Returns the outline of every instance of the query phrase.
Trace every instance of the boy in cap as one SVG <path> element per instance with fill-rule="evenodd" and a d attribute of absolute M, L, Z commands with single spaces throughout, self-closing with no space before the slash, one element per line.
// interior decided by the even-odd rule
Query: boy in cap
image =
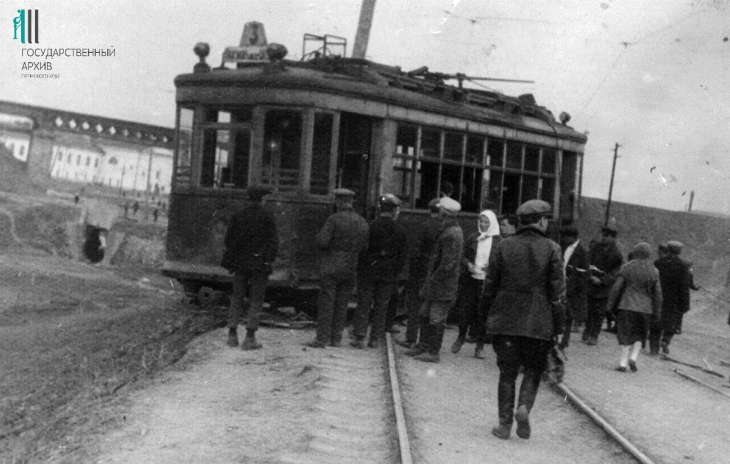
<path fill-rule="evenodd" d="M 227 345 L 234 347 L 238 345 L 237 326 L 242 311 L 246 288 L 250 287 L 249 294 L 250 302 L 246 327 L 246 335 L 241 347 L 244 351 L 259 349 L 263 346 L 254 337 L 259 325 L 259 316 L 263 303 L 268 277 L 272 270 L 272 264 L 278 251 L 278 235 L 276 223 L 272 213 L 264 209 L 265 196 L 272 191 L 265 187 L 251 187 L 248 191 L 249 198 L 254 203 L 236 213 L 230 219 L 225 238 L 226 249 L 221 266 L 233 273 L 233 292 L 229 309 L 228 320 L 229 332 Z"/>
<path fill-rule="evenodd" d="M 529 415 L 535 400 L 542 374 L 545 369 L 548 352 L 555 342 L 561 343 L 565 326 L 565 314 L 564 303 L 566 288 L 560 247 L 546 236 L 548 221 L 552 214 L 551 204 L 540 200 L 530 200 L 519 207 L 517 211 L 519 226 L 515 235 L 501 241 L 496 250 L 495 258 L 488 268 L 481 301 L 487 313 L 487 333 L 493 335 L 493 348 L 497 356 L 497 364 L 500 370 L 498 389 L 498 410 L 499 424 L 492 429 L 492 434 L 501 439 L 509 439 L 513 420 L 517 421 L 517 436 L 527 440 L 531 434 Z M 516 379 L 522 366 L 523 377 L 515 412 Z"/>
<path fill-rule="evenodd" d="M 370 223 L 370 231 L 367 249 L 361 253 L 358 266 L 358 302 L 355 314 L 352 346 L 361 349 L 365 347 L 365 338 L 372 308 L 372 325 L 368 347 L 377 348 L 384 335 L 388 304 L 397 284 L 397 278 L 405 263 L 407 256 L 407 234 L 405 228 L 396 222 L 401 202 L 394 194 L 384 194 L 379 198 L 380 212 L 379 217 Z"/>
<path fill-rule="evenodd" d="M 323 255 L 320 264 L 320 289 L 318 301 L 317 334 L 315 339 L 306 345 L 311 347 L 322 348 L 328 345 L 336 347 L 340 346 L 347 313 L 347 305 L 356 281 L 358 255 L 367 245 L 369 233 L 368 222 L 353 210 L 353 203 L 355 192 L 343 188 L 334 190 L 336 212 L 329 217 L 316 237 L 317 244 Z"/>
<path fill-rule="evenodd" d="M 428 266 L 428 272 L 421 291 L 420 295 L 424 300 L 420 312 L 421 323 L 420 330 L 420 339 L 416 346 L 404 353 L 420 361 L 436 363 L 440 361 L 440 352 L 448 313 L 456 298 L 464 240 L 462 230 L 456 218 L 462 206 L 456 201 L 447 197 L 442 197 L 438 202 L 441 225 Z"/>

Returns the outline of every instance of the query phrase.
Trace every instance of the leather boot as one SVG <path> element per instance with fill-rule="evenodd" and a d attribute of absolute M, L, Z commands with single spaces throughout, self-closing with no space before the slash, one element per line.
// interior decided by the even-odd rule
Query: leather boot
<path fill-rule="evenodd" d="M 509 439 L 514 417 L 515 384 L 510 382 L 500 381 L 498 384 L 498 408 L 499 424 L 493 428 L 491 433 L 495 436 L 501 439 Z"/>
<path fill-rule="evenodd" d="M 457 338 L 454 342 L 451 347 L 451 352 L 455 354 L 459 352 L 466 340 L 460 337 L 457 337 Z"/>
<path fill-rule="evenodd" d="M 241 349 L 245 351 L 256 350 L 262 348 L 262 344 L 255 339 L 255 335 L 251 331 L 247 331 L 247 333 L 241 345 Z"/>
<path fill-rule="evenodd" d="M 233 328 L 229 328 L 229 332 L 227 341 L 227 345 L 231 347 L 235 347 L 239 344 L 237 333 L 237 329 Z M 658 353 L 658 349 L 657 347 L 657 351 Z"/>
<path fill-rule="evenodd" d="M 432 324 L 430 328 L 431 332 L 429 352 L 434 355 L 439 356 L 443 341 L 445 330 L 445 326 L 434 326 Z"/>
<path fill-rule="evenodd" d="M 485 359 L 486 357 L 484 351 L 484 343 L 478 342 L 477 343 L 475 350 L 475 358 L 480 359 Z"/>
<path fill-rule="evenodd" d="M 540 375 L 532 369 L 525 369 L 520 389 L 517 412 L 515 416 L 517 423 L 517 434 L 520 438 L 529 439 L 531 434 L 531 429 L 529 421 L 529 414 L 534 404 L 539 386 L 540 380 Z"/>

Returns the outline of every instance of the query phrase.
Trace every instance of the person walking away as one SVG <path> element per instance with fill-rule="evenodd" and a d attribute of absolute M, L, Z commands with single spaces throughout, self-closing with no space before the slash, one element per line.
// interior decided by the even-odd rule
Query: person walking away
<path fill-rule="evenodd" d="M 611 227 L 606 226 L 601 228 L 602 236 L 601 240 L 592 244 L 589 251 L 589 260 L 591 273 L 589 278 L 586 325 L 583 335 L 583 340 L 589 345 L 596 345 L 598 340 L 606 310 L 608 293 L 616 279 L 616 275 L 623 264 L 623 257 L 616 244 L 617 230 Z"/>
<path fill-rule="evenodd" d="M 566 328 L 562 342 L 562 348 L 568 347 L 572 330 L 574 324 L 581 324 L 585 322 L 587 307 L 587 289 L 589 272 L 588 255 L 585 249 L 579 241 L 579 231 L 573 226 L 566 226 L 561 229 L 560 239 L 563 251 L 563 266 L 566 277 Z"/>
<path fill-rule="evenodd" d="M 493 335 L 493 346 L 500 372 L 498 387 L 498 410 L 499 424 L 492 429 L 492 434 L 501 439 L 506 439 L 510 437 L 513 420 L 517 421 L 516 434 L 523 439 L 528 439 L 531 435 L 529 416 L 534 404 L 542 375 L 545 370 L 548 352 L 555 343 L 561 344 L 565 326 L 565 312 L 564 303 L 566 288 L 560 247 L 546 236 L 548 220 L 552 215 L 552 209 L 549 203 L 539 200 L 529 200 L 517 209 L 518 229 L 515 236 L 505 239 L 496 247 L 494 260 L 488 266 L 481 303 L 487 312 L 486 333 Z M 522 367 L 524 372 L 515 411 L 516 379 Z"/>
<path fill-rule="evenodd" d="M 322 348 L 328 345 L 335 347 L 340 347 L 347 315 L 348 303 L 356 282 L 358 255 L 368 244 L 369 228 L 366 220 L 359 215 L 353 208 L 355 192 L 343 188 L 334 190 L 336 212 L 328 217 L 324 225 L 316 237 L 317 245 L 323 254 L 320 263 L 320 289 L 317 304 L 317 337 L 306 345 L 315 348 Z"/>
<path fill-rule="evenodd" d="M 428 205 L 430 216 L 416 231 L 410 248 L 409 271 L 408 280 L 406 284 L 406 303 L 408 312 L 405 339 L 397 339 L 396 343 L 407 348 L 414 348 L 418 340 L 420 321 L 419 313 L 423 300 L 419 294 L 427 275 L 428 263 L 441 227 L 442 222 L 439 215 L 438 199 L 432 199 Z"/>
<path fill-rule="evenodd" d="M 379 217 L 370 224 L 370 231 L 367 249 L 361 253 L 357 271 L 358 301 L 354 319 L 353 329 L 354 339 L 350 346 L 361 349 L 365 347 L 364 340 L 367 334 L 368 324 L 372 315 L 372 325 L 368 347 L 377 348 L 380 341 L 384 339 L 386 318 L 389 301 L 396 287 L 398 276 L 404 265 L 407 258 L 407 234 L 405 228 L 396 221 L 399 214 L 401 202 L 395 195 L 386 194 L 379 197 L 380 212 Z"/>
<path fill-rule="evenodd" d="M 452 353 L 458 353 L 466 341 L 467 333 L 474 337 L 476 342 L 475 357 L 479 359 L 484 359 L 484 345 L 488 342 L 485 328 L 486 316 L 479 302 L 490 257 L 501 239 L 500 234 L 500 228 L 495 213 L 490 210 L 485 210 L 480 213 L 478 221 L 478 231 L 468 237 L 464 243 L 458 292 L 455 306 L 460 317 L 458 336 L 451 348 Z"/>
<path fill-rule="evenodd" d="M 463 252 L 463 232 L 457 221 L 457 215 L 461 208 L 459 202 L 447 197 L 442 197 L 438 203 L 440 217 L 442 221 L 440 231 L 436 241 L 429 261 L 427 275 L 420 293 L 424 301 L 419 312 L 421 322 L 419 340 L 415 347 L 403 353 L 420 361 L 436 363 L 440 361 L 440 350 L 442 345 L 445 328 L 446 320 L 457 295 L 461 256 Z"/>
<path fill-rule="evenodd" d="M 654 355 L 658 354 L 660 346 L 663 355 L 669 355 L 669 346 L 674 335 L 680 332 L 684 314 L 690 310 L 690 287 L 694 286 L 688 264 L 679 257 L 683 246 L 680 241 L 669 241 L 666 245 L 666 252 L 655 261 L 654 265 L 658 270 L 663 298 L 660 323 L 655 323 L 651 328 L 649 339 L 650 354 Z"/>
<path fill-rule="evenodd" d="M 650 262 L 651 248 L 649 244 L 642 242 L 634 246 L 633 259 L 623 266 L 620 270 L 616 281 L 611 288 L 607 304 L 610 309 L 616 308 L 617 338 L 621 351 L 619 366 L 615 369 L 620 372 L 637 372 L 638 355 L 649 331 L 652 319 L 657 320 L 663 317 L 662 312 L 662 289 L 660 283 L 659 270 Z"/>
<path fill-rule="evenodd" d="M 272 271 L 272 264 L 277 254 L 278 246 L 278 234 L 275 219 L 272 213 L 264 208 L 266 195 L 272 192 L 269 188 L 255 186 L 248 189 L 248 197 L 254 203 L 232 215 L 224 241 L 226 249 L 223 257 L 222 266 L 233 274 L 233 291 L 229 308 L 228 319 L 229 330 L 228 345 L 234 347 L 238 345 L 237 326 L 244 307 L 244 299 L 247 287 L 249 287 L 249 306 L 246 327 L 246 335 L 240 347 L 244 350 L 253 350 L 262 348 L 262 344 L 256 340 L 255 335 L 259 325 L 259 319 L 264 300 L 268 277 Z"/>

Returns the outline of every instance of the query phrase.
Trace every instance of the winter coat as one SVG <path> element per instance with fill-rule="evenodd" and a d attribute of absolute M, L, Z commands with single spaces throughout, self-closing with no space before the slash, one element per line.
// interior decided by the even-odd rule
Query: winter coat
<path fill-rule="evenodd" d="M 396 282 L 401 271 L 407 259 L 408 247 L 407 233 L 404 227 L 389 216 L 381 216 L 370 223 L 370 230 L 367 248 L 360 255 L 358 270 L 358 275 L 368 279 L 380 281 Z"/>
<path fill-rule="evenodd" d="M 419 227 L 414 235 L 409 266 L 409 279 L 414 280 L 425 280 L 428 270 L 428 266 L 432 252 L 441 229 L 442 222 L 440 218 L 436 217 L 430 217 L 423 225 Z"/>
<path fill-rule="evenodd" d="M 662 308 L 661 325 L 663 330 L 674 333 L 678 332 L 681 327 L 683 316 L 690 308 L 690 293 L 691 275 L 686 262 L 676 255 L 669 255 L 658 259 L 653 263 L 658 270 L 663 299 L 662 304 Z"/>
<path fill-rule="evenodd" d="M 488 267 L 481 302 L 487 313 L 487 334 L 519 336 L 545 340 L 550 340 L 553 336 L 564 332 L 565 318 L 564 302 L 566 289 L 565 278 L 562 266 L 562 254 L 559 246 L 533 225 L 528 225 L 520 228 L 515 235 L 501 241 Z"/>
<path fill-rule="evenodd" d="M 623 256 L 615 244 L 609 244 L 600 242 L 596 242 L 591 245 L 589 253 L 589 262 L 591 266 L 595 266 L 600 271 L 592 271 L 592 275 L 599 278 L 601 282 L 597 284 L 592 283 L 589 278 L 588 296 L 595 299 L 607 299 L 609 291 L 616 280 L 616 276 L 618 272 L 623 264 Z"/>
<path fill-rule="evenodd" d="M 587 290 L 589 283 L 589 270 L 588 253 L 579 241 L 573 252 L 569 259 L 565 269 L 566 279 L 566 294 L 567 312 L 573 319 L 585 317 L 587 310 Z"/>
<path fill-rule="evenodd" d="M 324 252 L 320 262 L 321 275 L 331 275 L 352 274 L 356 272 L 359 254 L 367 246 L 369 235 L 369 226 L 366 220 L 351 208 L 339 211 L 329 216 L 323 227 L 316 237 L 317 246 Z"/>
<path fill-rule="evenodd" d="M 226 248 L 221 265 L 232 273 L 240 273 L 248 271 L 271 273 L 271 266 L 277 254 L 278 248 L 278 235 L 276 223 L 273 214 L 265 209 L 259 204 L 254 204 L 235 213 L 230 219 L 224 242 Z"/>
<path fill-rule="evenodd" d="M 443 301 L 454 301 L 458 290 L 460 263 L 464 245 L 463 232 L 456 219 L 449 218 L 443 221 L 432 253 L 429 262 L 427 275 L 420 293 L 421 297 L 428 300 Z"/>
<path fill-rule="evenodd" d="M 606 309 L 610 311 L 614 309 L 632 311 L 652 315 L 658 318 L 662 315 L 662 290 L 659 280 L 659 270 L 647 259 L 634 259 L 623 266 L 619 271 L 617 279 L 610 291 Z"/>

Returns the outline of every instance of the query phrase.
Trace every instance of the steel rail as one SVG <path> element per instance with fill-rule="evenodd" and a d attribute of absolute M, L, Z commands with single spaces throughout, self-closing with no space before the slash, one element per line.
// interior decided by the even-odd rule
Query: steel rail
<path fill-rule="evenodd" d="M 730 394 L 727 393 L 710 384 L 703 381 L 689 374 L 685 373 L 681 371 L 677 368 L 671 370 L 675 373 L 687 379 L 691 380 L 704 386 L 718 393 L 727 397 L 730 397 Z"/>
<path fill-rule="evenodd" d="M 400 460 L 401 464 L 412 464 L 412 459 L 408 434 L 398 380 L 394 352 L 392 342 L 392 338 L 390 333 L 386 333 L 387 356 L 391 389 L 396 420 L 400 453 Z"/>
<path fill-rule="evenodd" d="M 563 383 L 552 386 L 569 398 L 574 405 L 587 415 L 602 428 L 629 453 L 640 462 L 643 464 L 656 464 L 652 460 L 621 434 L 607 421 L 602 417 L 586 403 L 575 393 L 571 390 Z"/>

